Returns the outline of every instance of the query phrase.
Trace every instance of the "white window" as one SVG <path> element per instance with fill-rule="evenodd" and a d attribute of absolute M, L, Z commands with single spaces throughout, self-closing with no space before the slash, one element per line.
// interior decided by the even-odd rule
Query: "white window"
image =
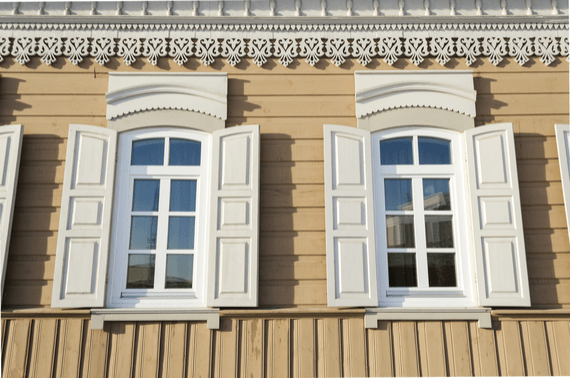
<path fill-rule="evenodd" d="M 407 319 L 417 319 L 420 308 L 432 307 L 428 313 L 448 311 L 442 319 L 467 319 L 456 314 L 470 307 L 468 316 L 478 317 L 486 310 L 486 325 L 491 324 L 487 309 L 473 309 L 477 306 L 530 306 L 530 300 L 512 123 L 474 127 L 476 94 L 471 71 L 364 71 L 355 73 L 357 128 L 335 125 L 324 125 L 326 238 L 327 258 L 327 294 L 329 306 L 359 306 L 375 308 L 366 312 L 388 314 L 395 319 L 408 310 Z M 373 327 L 374 317 L 364 318 L 368 326 Z"/>
<path fill-rule="evenodd" d="M 569 231 L 570 233 L 570 142 L 570 125 L 566 124 L 555 124 L 555 130 L 561 175 L 561 182 L 563 191 L 567 225 Z"/>
<path fill-rule="evenodd" d="M 111 73 L 107 95 L 109 128 L 70 124 L 67 151 L 51 307 L 107 307 L 112 309 L 97 310 L 97 327 L 102 327 L 102 316 L 117 320 L 118 313 L 124 314 L 123 320 L 148 318 L 123 309 L 166 308 L 149 310 L 155 320 L 160 312 L 163 320 L 200 319 L 201 314 L 212 313 L 204 307 L 257 307 L 258 289 L 259 168 L 260 135 L 258 125 L 224 128 L 227 114 L 227 75 L 221 74 Z M 167 308 L 180 308 L 182 312 L 173 313 Z M 194 312 L 189 315 L 183 308 L 189 308 Z M 184 311 L 185 318 L 175 317 Z"/>
<path fill-rule="evenodd" d="M 115 205 L 110 263 L 112 297 L 109 305 L 115 307 L 133 306 L 145 300 L 150 308 L 181 305 L 181 298 L 187 299 L 183 305 L 205 306 L 204 284 L 207 236 L 210 171 L 210 135 L 196 131 L 166 128 L 126 132 L 120 135 L 115 196 Z"/>
<path fill-rule="evenodd" d="M 469 265 L 468 230 L 466 219 L 468 213 L 464 202 L 466 190 L 464 183 L 461 134 L 423 127 L 411 127 L 373 133 L 372 138 L 372 151 L 376 226 L 376 244 L 380 302 L 380 306 L 410 305 L 421 306 L 461 306 L 474 305 Z"/>

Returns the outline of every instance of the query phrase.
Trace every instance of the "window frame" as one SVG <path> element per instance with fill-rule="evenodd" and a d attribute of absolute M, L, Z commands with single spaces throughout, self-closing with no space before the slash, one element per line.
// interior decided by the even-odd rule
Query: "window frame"
<path fill-rule="evenodd" d="M 206 265 L 209 235 L 210 214 L 209 210 L 212 168 L 211 161 L 212 137 L 210 133 L 184 128 L 158 126 L 154 128 L 137 129 L 119 134 L 116 174 L 111 232 L 111 243 L 106 308 L 206 308 L 206 296 L 207 282 Z M 153 289 L 126 289 L 127 260 L 129 253 L 130 222 L 134 180 L 155 178 L 171 180 L 175 178 L 197 178 L 197 184 L 195 233 L 194 258 L 193 289 L 164 289 L 160 291 Z M 153 138 L 165 138 L 165 157 L 169 156 L 167 138 L 182 138 L 201 142 L 201 167 L 176 166 L 168 167 L 166 158 L 163 166 L 131 166 L 132 141 Z M 160 195 L 158 214 L 169 214 L 169 209 L 165 207 L 164 197 Z M 167 229 L 157 230 L 157 241 L 161 238 L 167 241 Z M 158 273 L 159 265 L 157 260 L 155 267 L 155 280 L 164 275 Z M 164 244 L 164 261 L 166 261 L 167 250 Z M 156 253 L 161 246 L 157 245 Z M 159 185 L 162 191 L 163 185 Z"/>
<path fill-rule="evenodd" d="M 375 231 L 376 236 L 375 241 L 378 284 L 378 298 L 380 307 L 476 307 L 477 303 L 474 293 L 473 251 L 470 246 L 472 238 L 470 224 L 471 216 L 465 196 L 460 196 L 459 193 L 467 193 L 467 169 L 465 162 L 464 133 L 418 125 L 377 131 L 371 134 L 372 152 L 372 161 Z M 454 243 L 455 247 L 457 288 L 421 288 L 422 281 L 427 281 L 428 274 L 427 259 L 423 259 L 417 252 L 425 238 L 417 239 L 426 231 L 418 232 L 416 227 L 422 222 L 415 214 L 424 214 L 423 205 L 421 212 L 417 207 L 424 201 L 418 202 L 414 195 L 414 220 L 415 228 L 418 288 L 390 288 L 388 282 L 388 272 L 386 238 L 386 219 L 384 185 L 383 180 L 387 178 L 415 178 L 420 181 L 423 177 L 444 178 L 449 177 L 452 207 Z M 413 142 L 414 164 L 409 166 L 398 165 L 380 166 L 380 142 L 384 140 L 410 136 L 414 137 Z M 450 140 L 452 165 L 418 165 L 418 144 L 416 139 L 421 136 Z M 425 250 L 422 255 L 427 256 Z"/>

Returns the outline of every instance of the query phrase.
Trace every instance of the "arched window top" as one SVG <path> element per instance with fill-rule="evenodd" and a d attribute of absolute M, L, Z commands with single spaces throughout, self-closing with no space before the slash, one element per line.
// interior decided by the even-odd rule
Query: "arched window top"
<path fill-rule="evenodd" d="M 407 71 L 403 72 L 381 71 L 355 71 L 356 113 L 358 120 L 358 127 L 372 131 L 420 123 L 424 125 L 461 131 L 474 127 L 476 92 L 474 88 L 472 71 Z"/>

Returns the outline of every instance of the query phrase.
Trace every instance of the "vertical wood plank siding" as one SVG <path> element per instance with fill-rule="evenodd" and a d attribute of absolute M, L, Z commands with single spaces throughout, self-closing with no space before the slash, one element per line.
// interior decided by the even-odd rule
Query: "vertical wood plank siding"
<path fill-rule="evenodd" d="M 2 319 L 2 326 L 6 331 L 3 336 L 2 377 L 170 377 L 290 377 L 427 376 L 570 375 L 570 319 L 493 321 L 493 330 L 479 328 L 476 322 L 455 321 L 451 322 L 381 322 L 379 329 L 365 330 L 362 318 L 348 317 L 246 319 L 223 317 L 220 330 L 207 330 L 205 323 L 174 322 L 131 323 L 106 323 L 104 330 L 90 330 L 89 319 L 73 318 Z"/>

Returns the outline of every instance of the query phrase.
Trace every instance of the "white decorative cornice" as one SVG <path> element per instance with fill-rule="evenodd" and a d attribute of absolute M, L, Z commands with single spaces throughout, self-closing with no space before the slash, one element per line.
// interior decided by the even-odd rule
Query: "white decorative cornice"
<path fill-rule="evenodd" d="M 374 113 L 390 109 L 413 107 L 424 107 L 448 110 L 472 117 L 477 116 L 475 107 L 476 95 L 474 88 L 472 71 L 459 71 L 406 71 L 402 72 L 382 71 L 355 71 L 356 111 L 357 118 L 361 118 Z"/>
<path fill-rule="evenodd" d="M 470 66 L 478 59 L 487 59 L 496 67 L 509 55 L 519 64 L 524 65 L 534 56 L 548 66 L 560 55 L 568 60 L 569 37 L 553 37 L 538 33 L 530 36 L 510 37 L 422 37 L 338 38 L 305 37 L 301 38 L 219 38 L 153 37 L 153 33 L 146 34 L 146 38 L 130 37 L 118 38 L 104 37 L 88 38 L 82 33 L 66 33 L 67 37 L 47 36 L 43 34 L 30 34 L 20 37 L 0 37 L 0 62 L 10 55 L 21 65 L 27 64 L 33 56 L 39 56 L 42 62 L 50 66 L 61 56 L 65 56 L 74 65 L 80 64 L 85 58 L 92 57 L 99 65 L 106 65 L 112 56 L 119 56 L 126 65 L 132 65 L 141 57 L 153 65 L 157 65 L 159 59 L 171 58 L 182 67 L 191 58 L 196 58 L 204 65 L 209 66 L 221 57 L 230 65 L 235 66 L 247 55 L 256 65 L 262 66 L 271 58 L 277 58 L 282 65 L 287 66 L 297 57 L 302 57 L 308 65 L 315 66 L 322 58 L 330 58 L 331 63 L 340 66 L 349 58 L 355 58 L 360 65 L 366 66 L 375 58 L 380 58 L 389 65 L 393 65 L 398 59 L 407 58 L 416 66 L 420 66 L 426 58 L 432 57 L 444 67 L 453 57 L 464 58 L 465 66 Z"/>
<path fill-rule="evenodd" d="M 511 17 L 530 15 L 545 16 L 555 14 L 568 14 L 568 3 L 554 0 L 509 0 L 419 0 L 394 0 L 390 1 L 364 0 L 355 1 L 351 0 L 330 1 L 322 0 L 244 0 L 220 1 L 212 0 L 208 1 L 101 1 L 97 3 L 86 1 L 64 2 L 0 2 L 0 15 L 13 15 L 26 16 L 39 14 L 47 18 L 56 15 L 78 16 L 121 17 L 140 16 L 143 9 L 143 15 L 149 18 L 157 16 L 186 17 L 202 18 L 207 17 L 255 18 L 260 17 L 290 18 L 319 17 L 369 17 L 398 16 L 402 17 L 415 16 L 448 16 Z"/>
<path fill-rule="evenodd" d="M 107 119 L 111 120 L 127 114 L 131 114 L 153 109 L 178 109 L 198 112 L 213 116 L 223 120 L 227 120 L 227 75 L 223 73 L 120 73 L 110 72 L 109 87 L 106 97 L 107 107 Z"/>

